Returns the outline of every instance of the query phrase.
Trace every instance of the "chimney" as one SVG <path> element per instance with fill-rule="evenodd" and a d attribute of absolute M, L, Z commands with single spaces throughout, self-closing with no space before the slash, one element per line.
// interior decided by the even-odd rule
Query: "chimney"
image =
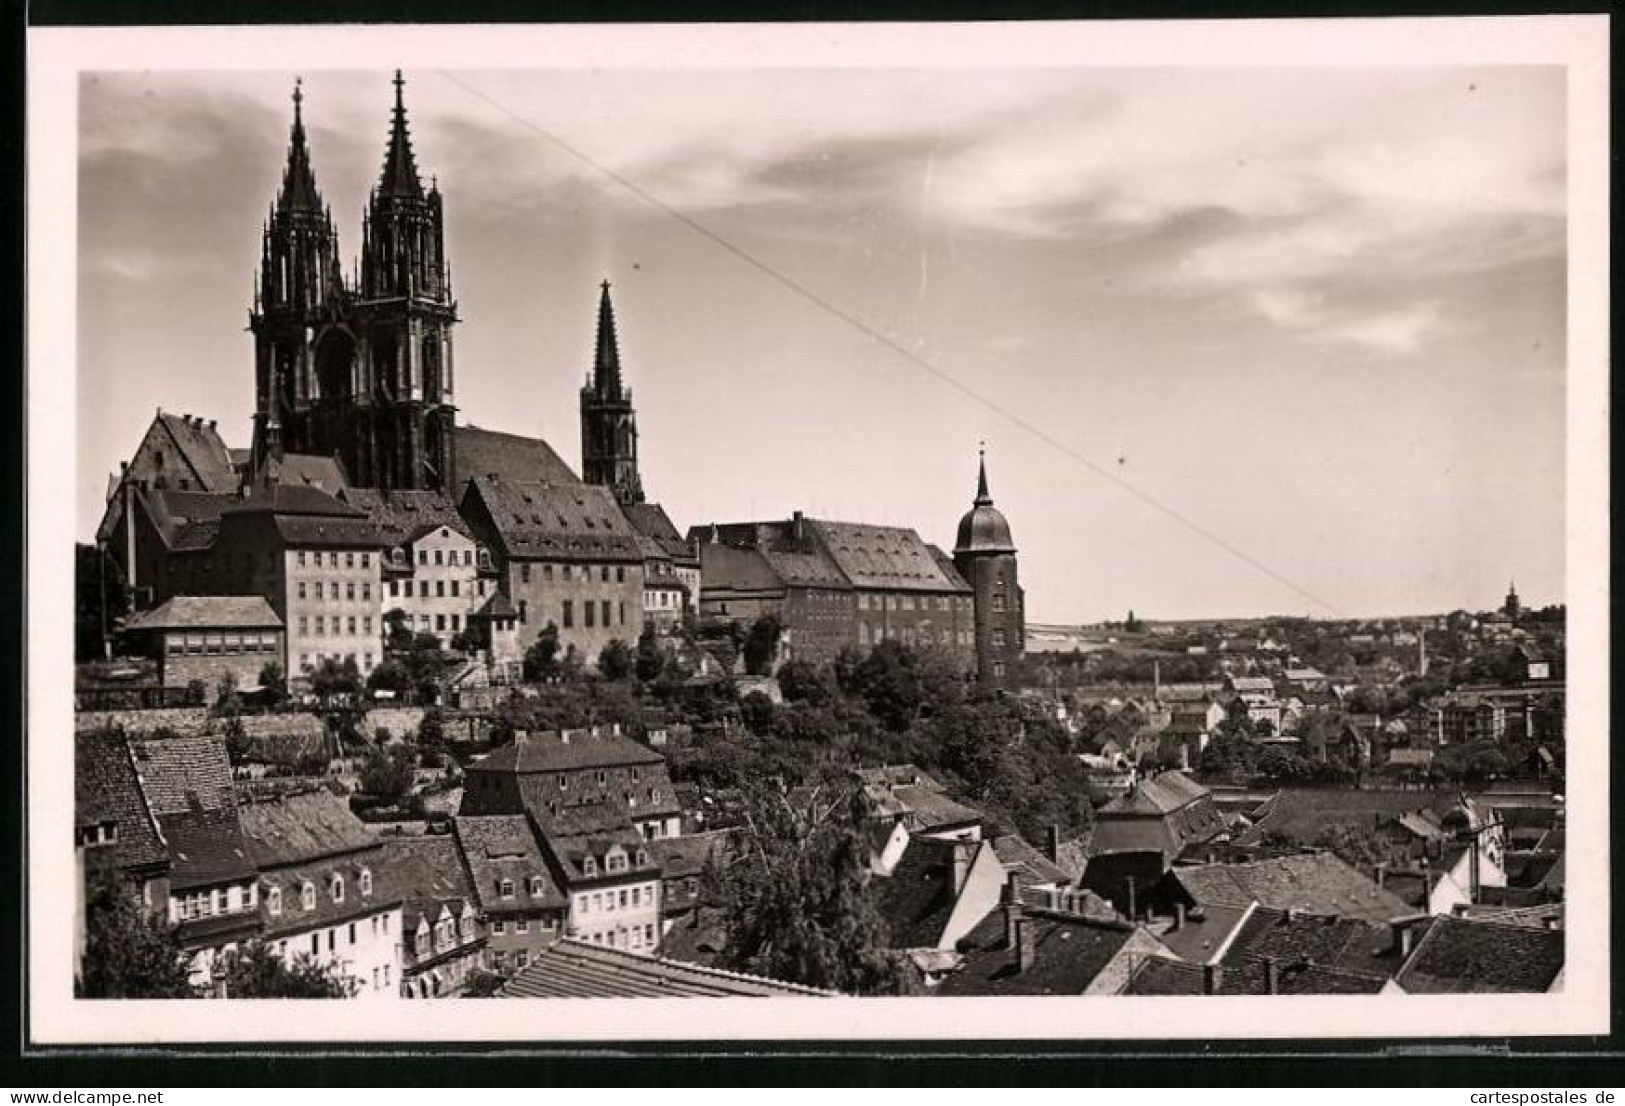
<path fill-rule="evenodd" d="M 1019 894 L 1019 887 L 1016 875 L 1012 873 L 1007 876 L 1007 880 L 1002 894 L 1002 907 L 1004 915 L 1005 945 L 1006 950 L 1015 948 L 1018 941 L 1018 930 L 1021 919 L 1022 909 Z"/>
<path fill-rule="evenodd" d="M 1265 957 L 1263 964 L 1264 978 L 1266 993 L 1270 995 L 1279 994 L 1277 966 L 1275 958 L 1271 957 Z"/>
<path fill-rule="evenodd" d="M 1132 875 L 1127 877 L 1126 883 L 1127 897 L 1127 906 L 1126 915 L 1130 920 L 1134 919 L 1137 913 L 1137 900 L 1136 879 Z"/>
<path fill-rule="evenodd" d="M 1180 902 L 1175 904 L 1175 910 L 1172 927 L 1170 931 L 1179 931 L 1184 927 L 1186 920 L 1186 903 Z"/>
<path fill-rule="evenodd" d="M 791 529 L 792 537 L 793 541 L 799 544 L 804 541 L 804 516 L 802 511 L 798 510 L 793 513 Z"/>
<path fill-rule="evenodd" d="M 1047 836 L 1047 856 L 1051 863 L 1058 864 L 1061 841 L 1061 831 L 1059 826 L 1053 824 L 1048 827 Z"/>
<path fill-rule="evenodd" d="M 1209 963 L 1202 966 L 1203 978 L 1203 995 L 1212 995 L 1217 993 L 1218 973 L 1219 969 L 1217 965 Z"/>
<path fill-rule="evenodd" d="M 1398 927 L 1396 935 L 1397 936 L 1399 953 L 1402 960 L 1409 958 L 1413 948 L 1414 932 L 1409 924 Z"/>
<path fill-rule="evenodd" d="M 1018 972 L 1025 973 L 1032 969 L 1036 953 L 1036 925 L 1033 919 L 1022 918 L 1016 922 L 1017 964 Z"/>

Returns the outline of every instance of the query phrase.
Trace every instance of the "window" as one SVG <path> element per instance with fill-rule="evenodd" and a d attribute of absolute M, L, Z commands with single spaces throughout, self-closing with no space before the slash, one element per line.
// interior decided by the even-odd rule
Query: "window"
<path fill-rule="evenodd" d="M 528 622 L 528 602 L 522 599 L 519 604 L 519 621 L 523 624 Z M 568 619 L 565 625 L 569 625 Z M 568 601 L 565 606 L 568 607 Z"/>
<path fill-rule="evenodd" d="M 352 946 L 356 944 L 356 923 L 350 922 L 348 928 L 348 943 Z"/>
<path fill-rule="evenodd" d="M 301 615 L 298 620 L 298 631 L 300 635 L 308 635 L 309 631 L 309 616 Z"/>
<path fill-rule="evenodd" d="M 572 576 L 571 566 L 567 564 L 562 566 L 562 578 L 565 582 L 571 580 Z"/>
<path fill-rule="evenodd" d="M 455 632 L 461 630 L 461 616 L 457 613 L 453 613 L 450 617 L 450 623 L 451 629 Z"/>
<path fill-rule="evenodd" d="M 305 600 L 307 597 L 307 587 L 306 582 L 302 581 L 297 584 L 297 597 L 301 600 Z"/>
<path fill-rule="evenodd" d="M 364 551 L 361 555 L 361 567 L 366 568 L 370 567 L 370 553 Z"/>
<path fill-rule="evenodd" d="M 642 849 L 638 849 L 636 856 L 636 862 L 639 867 L 646 867 L 650 864 L 648 851 Z"/>
<path fill-rule="evenodd" d="M 436 631 L 445 631 L 447 624 L 446 615 L 442 613 L 435 616 L 435 627 Z"/>
<path fill-rule="evenodd" d="M 527 584 L 531 583 L 531 565 L 528 563 L 522 563 L 520 567 L 520 572 L 521 582 Z"/>
<path fill-rule="evenodd" d="M 419 583 L 419 598 L 427 598 L 429 595 L 429 580 L 421 580 Z"/>
<path fill-rule="evenodd" d="M 567 599 L 563 601 L 562 610 L 562 619 L 564 628 L 571 628 L 573 625 L 573 601 Z"/>
<path fill-rule="evenodd" d="M 543 577 L 544 581 L 551 581 L 553 578 L 553 565 L 549 563 L 542 566 L 543 572 Z"/>
<path fill-rule="evenodd" d="M 526 967 L 529 961 L 528 950 L 520 949 L 515 952 L 515 963 L 517 967 L 522 969 Z"/>
<path fill-rule="evenodd" d="M 514 884 L 512 880 L 508 879 L 499 880 L 499 892 L 501 898 L 508 899 L 514 897 Z"/>
<path fill-rule="evenodd" d="M 362 597 L 363 601 L 371 601 L 371 582 L 364 582 L 362 585 Z"/>
<path fill-rule="evenodd" d="M 355 564 L 354 556 L 353 552 L 345 552 L 345 568 L 353 568 Z"/>
<path fill-rule="evenodd" d="M 446 581 L 442 579 L 436 581 L 436 598 L 444 598 L 446 595 Z"/>
<path fill-rule="evenodd" d="M 371 895 L 373 888 L 373 879 L 372 874 L 369 869 L 364 868 L 360 871 L 358 880 L 360 892 L 363 896 Z"/>
<path fill-rule="evenodd" d="M 491 929 L 493 935 L 504 935 L 506 931 L 506 924 L 504 920 L 499 919 L 492 922 Z"/>
<path fill-rule="evenodd" d="M 301 568 L 306 566 L 306 555 L 305 551 L 301 550 L 296 553 L 296 565 Z"/>
<path fill-rule="evenodd" d="M 319 941 L 319 933 L 312 933 L 311 938 L 311 955 L 318 955 L 320 950 Z"/>
<path fill-rule="evenodd" d="M 450 593 L 453 598 L 460 597 L 459 592 L 459 580 L 453 579 L 450 583 Z"/>
<path fill-rule="evenodd" d="M 314 597 L 317 601 L 324 599 L 324 584 L 320 581 L 316 581 L 314 588 Z"/>
<path fill-rule="evenodd" d="M 339 554 L 335 551 L 329 552 L 329 558 L 328 562 L 329 566 L 334 568 L 338 567 L 339 561 Z"/>
<path fill-rule="evenodd" d="M 588 856 L 582 860 L 582 870 L 584 875 L 589 876 L 595 876 L 597 873 L 597 864 L 595 858 Z"/>
<path fill-rule="evenodd" d="M 369 635 L 373 633 L 373 620 L 371 616 L 363 616 L 363 632 Z"/>
<path fill-rule="evenodd" d="M 388 585 L 388 594 L 392 597 L 396 597 L 399 595 L 398 582 L 391 580 Z"/>
<path fill-rule="evenodd" d="M 616 581 L 619 583 L 625 583 L 625 570 L 624 566 L 617 566 L 616 571 Z"/>
<path fill-rule="evenodd" d="M 282 896 L 280 888 L 276 887 L 271 887 L 268 892 L 266 900 L 268 913 L 274 916 L 280 916 L 282 909 Z"/>
<path fill-rule="evenodd" d="M 541 897 L 544 893 L 544 881 L 539 877 L 532 876 L 529 882 L 529 892 L 532 897 Z"/>
<path fill-rule="evenodd" d="M 330 889 L 331 898 L 334 903 L 342 903 L 344 900 L 344 881 L 342 876 L 335 874 L 331 880 Z"/>
<path fill-rule="evenodd" d="M 591 600 L 586 600 L 583 605 L 584 609 L 584 627 L 591 628 L 594 626 L 594 621 L 595 607 Z"/>
<path fill-rule="evenodd" d="M 521 918 L 516 921 L 515 928 L 517 934 L 527 934 L 529 931 L 529 926 L 528 919 Z"/>
<path fill-rule="evenodd" d="M 631 889 L 631 905 L 634 907 L 640 905 L 640 889 L 636 887 Z"/>
<path fill-rule="evenodd" d="M 606 599 L 600 602 L 602 623 L 605 628 L 611 626 L 611 601 Z"/>
<path fill-rule="evenodd" d="M 626 606 L 625 601 L 619 601 L 619 624 L 624 625 L 626 620 Z"/>
<path fill-rule="evenodd" d="M 355 599 L 355 586 L 354 582 L 348 582 L 346 585 L 346 600 L 353 602 Z"/>
<path fill-rule="evenodd" d="M 428 551 L 425 549 L 419 549 L 418 551 L 417 562 L 419 565 L 426 566 L 428 562 Z"/>
<path fill-rule="evenodd" d="M 444 551 L 437 548 L 434 552 L 434 563 L 438 566 L 444 564 Z"/>
<path fill-rule="evenodd" d="M 301 893 L 302 903 L 302 909 L 309 911 L 315 910 L 316 904 L 316 891 L 313 883 L 306 881 L 302 885 Z"/>

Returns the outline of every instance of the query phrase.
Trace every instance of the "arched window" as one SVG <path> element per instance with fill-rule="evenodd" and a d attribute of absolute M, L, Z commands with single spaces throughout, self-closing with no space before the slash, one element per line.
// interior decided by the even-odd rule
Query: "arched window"
<path fill-rule="evenodd" d="M 308 880 L 303 883 L 301 891 L 302 908 L 307 911 L 315 910 L 316 906 L 316 890 L 314 884 Z"/>
<path fill-rule="evenodd" d="M 334 903 L 343 903 L 345 890 L 343 877 L 335 873 L 331 879 L 330 888 L 330 895 Z"/>

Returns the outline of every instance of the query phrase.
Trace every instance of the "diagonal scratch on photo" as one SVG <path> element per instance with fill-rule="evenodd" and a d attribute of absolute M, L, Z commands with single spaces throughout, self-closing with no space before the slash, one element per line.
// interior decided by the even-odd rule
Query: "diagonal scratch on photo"
<path fill-rule="evenodd" d="M 1563 68 L 1218 68 L 92 71 L 79 76 L 73 980 L 79 998 L 432 1000 L 546 998 L 1438 995 L 1561 991 L 1564 973 L 1567 158 Z"/>

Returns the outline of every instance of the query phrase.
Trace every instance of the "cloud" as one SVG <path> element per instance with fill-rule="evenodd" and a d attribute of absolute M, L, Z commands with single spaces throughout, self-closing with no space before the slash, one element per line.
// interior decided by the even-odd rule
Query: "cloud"
<path fill-rule="evenodd" d="M 1326 331 L 1328 336 L 1368 347 L 1385 353 L 1406 354 L 1416 351 L 1424 338 L 1436 330 L 1439 324 L 1439 304 L 1427 303 L 1410 308 L 1383 313 L 1340 324 Z"/>

